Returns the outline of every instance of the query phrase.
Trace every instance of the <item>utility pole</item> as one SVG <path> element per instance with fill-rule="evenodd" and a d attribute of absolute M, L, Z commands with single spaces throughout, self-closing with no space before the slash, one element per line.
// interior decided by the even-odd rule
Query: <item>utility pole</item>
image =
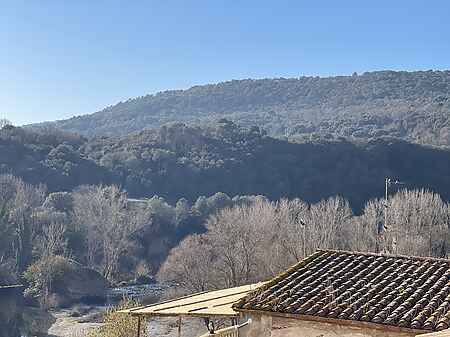
<path fill-rule="evenodd" d="M 384 207 L 385 205 L 384 218 L 384 225 L 385 231 L 387 228 L 387 218 L 388 200 L 388 190 L 390 182 L 390 178 L 386 178 L 385 181 L 385 202 Z"/>

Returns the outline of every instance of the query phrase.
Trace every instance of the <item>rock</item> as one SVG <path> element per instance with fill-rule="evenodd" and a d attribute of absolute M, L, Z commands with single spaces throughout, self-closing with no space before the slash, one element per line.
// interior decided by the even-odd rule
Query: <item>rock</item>
<path fill-rule="evenodd" d="M 70 313 L 69 315 L 70 317 L 74 317 L 75 318 L 80 317 L 82 316 L 81 311 L 80 313 L 77 309 L 73 309 Z"/>
<path fill-rule="evenodd" d="M 58 307 L 66 307 L 76 303 L 86 303 L 90 304 L 95 303 L 103 303 L 106 299 L 106 291 L 108 287 L 108 281 L 99 273 L 92 269 L 73 263 L 73 267 L 53 286 L 55 306 Z"/>
<path fill-rule="evenodd" d="M 149 275 L 139 275 L 135 280 L 135 284 L 141 285 L 146 284 L 152 284 L 156 283 L 156 281 L 154 277 Z"/>

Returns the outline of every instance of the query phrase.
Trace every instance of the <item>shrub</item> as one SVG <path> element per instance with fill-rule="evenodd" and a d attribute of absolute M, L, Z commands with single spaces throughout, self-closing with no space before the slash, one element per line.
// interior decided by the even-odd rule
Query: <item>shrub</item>
<path fill-rule="evenodd" d="M 70 260 L 62 256 L 47 256 L 40 259 L 28 267 L 24 274 L 24 278 L 28 281 L 29 285 L 25 292 L 25 296 L 30 297 L 39 298 L 40 302 L 43 307 L 48 307 L 53 302 L 51 294 L 53 285 L 58 281 L 62 280 L 65 274 L 73 270 L 73 266 L 70 261 Z"/>
<path fill-rule="evenodd" d="M 125 300 L 117 306 L 112 308 L 108 309 L 104 316 L 104 324 L 100 327 L 91 329 L 87 333 L 87 337 L 135 337 L 138 329 L 138 319 L 127 314 L 119 313 L 118 311 L 141 305 L 138 301 L 132 300 Z M 146 336 L 147 332 L 146 321 L 142 319 L 141 324 L 141 336 Z"/>

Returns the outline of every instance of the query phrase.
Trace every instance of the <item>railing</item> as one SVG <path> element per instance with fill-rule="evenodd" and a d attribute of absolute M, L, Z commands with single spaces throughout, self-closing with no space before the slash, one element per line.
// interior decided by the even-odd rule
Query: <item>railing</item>
<path fill-rule="evenodd" d="M 239 329 L 249 324 L 251 324 L 252 320 L 250 318 L 249 320 L 239 325 L 235 325 L 230 327 L 218 330 L 213 333 L 208 333 L 201 336 L 199 337 L 209 337 L 213 336 L 220 337 L 239 337 Z"/>
<path fill-rule="evenodd" d="M 199 337 L 209 337 L 213 336 L 220 337 L 239 337 L 239 333 L 238 326 L 234 326 L 230 327 L 218 330 L 213 333 L 214 334 L 208 333 L 201 336 Z"/>

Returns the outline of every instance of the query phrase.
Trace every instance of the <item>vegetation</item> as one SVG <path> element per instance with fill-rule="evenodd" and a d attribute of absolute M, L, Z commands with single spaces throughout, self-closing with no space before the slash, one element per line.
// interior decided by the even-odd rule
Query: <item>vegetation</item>
<path fill-rule="evenodd" d="M 239 206 L 222 210 L 216 215 L 209 218 L 206 233 L 189 236 L 173 249 L 159 272 L 159 279 L 177 281 L 185 291 L 197 291 L 241 285 L 261 281 L 272 277 L 319 248 L 328 248 L 364 251 L 377 251 L 420 256 L 448 257 L 450 240 L 448 229 L 449 217 L 449 205 L 443 202 L 439 195 L 423 190 L 403 190 L 388 200 L 388 226 L 386 230 L 380 230 L 385 209 L 384 200 L 369 200 L 360 216 L 354 216 L 346 200 L 340 197 L 333 197 L 311 205 L 297 199 L 272 202 L 260 199 L 251 205 Z"/>
<path fill-rule="evenodd" d="M 59 295 L 68 296 L 68 289 L 78 277 L 74 274 L 80 271 L 79 264 L 97 271 L 113 284 L 123 280 L 131 281 L 148 278 L 156 272 L 171 248 L 187 235 L 204 231 L 203 223 L 208 216 L 223 208 L 244 204 L 249 204 L 264 197 L 240 196 L 233 199 L 222 193 L 200 198 L 192 205 L 185 199 L 181 199 L 174 205 L 167 203 L 163 198 L 155 196 L 147 200 L 136 200 L 128 199 L 127 194 L 116 186 L 82 186 L 72 192 L 58 192 L 50 193 L 41 185 L 35 186 L 25 183 L 20 179 L 10 175 L 0 175 L 0 207 L 1 211 L 0 233 L 0 285 L 13 283 L 19 281 L 27 283 L 26 295 L 31 298 L 37 298 L 43 307 L 53 307 L 61 303 L 67 303 L 67 299 Z M 91 281 L 97 283 L 97 276 L 93 275 Z M 89 275 L 89 271 L 83 270 L 83 274 Z M 86 289 L 90 296 L 96 296 Z"/>
<path fill-rule="evenodd" d="M 138 330 L 138 319 L 129 315 L 118 313 L 118 311 L 139 306 L 139 303 L 133 300 L 127 300 L 115 307 L 109 308 L 104 316 L 103 325 L 97 328 L 94 328 L 86 332 L 86 337 L 135 337 Z M 147 332 L 146 320 L 142 319 L 140 330 L 140 336 L 147 336 Z"/>
<path fill-rule="evenodd" d="M 107 108 L 94 114 L 76 117 L 51 124 L 63 130 L 74 132 L 89 136 L 108 135 L 123 135 L 149 128 L 156 128 L 168 122 L 207 122 L 225 117 L 247 127 L 256 125 L 265 129 L 273 136 L 293 136 L 304 139 L 331 139 L 339 137 L 366 139 L 388 135 L 423 144 L 429 144 L 446 146 L 450 145 L 450 102 L 449 98 L 450 86 L 450 71 L 428 71 L 408 72 L 378 71 L 358 75 L 321 78 L 317 77 L 310 77 L 231 81 L 212 85 L 196 86 L 186 90 L 166 91 L 129 100 Z"/>
<path fill-rule="evenodd" d="M 71 190 L 77 186 L 84 184 L 92 184 L 101 182 L 110 183 L 106 170 L 82 156 L 78 149 L 87 140 L 76 135 L 62 133 L 54 129 L 49 129 L 33 132 L 20 128 L 7 125 L 0 130 L 0 173 L 12 174 L 18 177 L 22 177 L 26 182 L 36 185 L 43 183 L 52 191 Z"/>
<path fill-rule="evenodd" d="M 201 126 L 190 126 L 180 123 L 167 124 L 155 130 L 148 130 L 126 136 L 86 138 L 50 128 L 38 131 L 14 127 L 7 123 L 0 129 L 0 164 L 0 284 L 10 283 L 12 279 L 27 281 L 29 296 L 38 297 L 46 307 L 61 275 L 67 273 L 72 262 L 87 266 L 99 272 L 111 283 L 141 278 L 158 272 L 162 280 L 175 280 L 187 290 L 200 290 L 237 285 L 270 277 L 320 247 L 330 247 L 374 251 L 378 246 L 388 251 L 419 255 L 446 256 L 448 251 L 448 203 L 450 199 L 449 150 L 425 146 L 387 137 L 361 141 L 341 139 L 325 140 L 280 139 L 271 137 L 260 127 L 241 127 L 226 119 Z M 382 221 L 383 203 L 377 199 L 384 195 L 384 177 L 400 177 L 410 191 L 397 194 L 390 202 L 389 231 L 378 241 L 376 231 Z M 426 186 L 431 191 L 412 190 Z"/>
<path fill-rule="evenodd" d="M 180 123 L 166 125 L 157 130 L 146 131 L 124 137 L 101 137 L 88 140 L 83 138 L 57 133 L 40 134 L 18 128 L 8 127 L 0 130 L 0 147 L 5 156 L 0 157 L 0 173 L 12 173 L 33 184 L 45 183 L 50 191 L 70 191 L 81 185 L 119 185 L 133 198 L 150 198 L 157 194 L 173 204 L 183 198 L 193 205 L 199 197 L 212 195 L 220 191 L 230 196 L 243 195 L 265 195 L 271 200 L 299 198 L 311 203 L 339 194 L 346 198 L 355 212 L 359 213 L 368 199 L 382 196 L 384 192 L 384 177 L 398 177 L 407 183 L 408 189 L 425 187 L 436 191 L 446 200 L 450 200 L 450 177 L 446 168 L 450 165 L 449 150 L 433 148 L 389 138 L 357 142 L 344 140 L 296 142 L 272 138 L 259 128 L 242 128 L 227 120 L 222 120 L 204 127 L 190 127 Z"/>
<path fill-rule="evenodd" d="M 66 273 L 70 272 L 72 266 L 68 260 L 68 259 L 62 256 L 44 256 L 28 267 L 24 275 L 25 280 L 28 282 L 29 286 L 26 290 L 25 296 L 29 297 L 38 298 L 42 307 L 45 308 L 54 307 L 55 303 L 53 296 L 54 291 L 53 287 L 55 283 L 62 281 Z"/>

